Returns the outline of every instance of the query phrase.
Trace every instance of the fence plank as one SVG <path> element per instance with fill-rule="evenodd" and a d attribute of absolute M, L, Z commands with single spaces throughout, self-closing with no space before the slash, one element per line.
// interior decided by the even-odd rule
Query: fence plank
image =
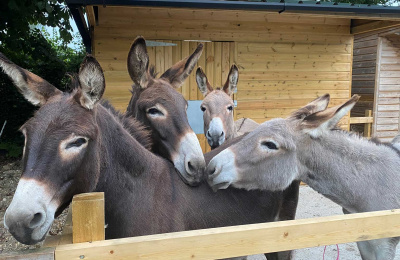
<path fill-rule="evenodd" d="M 139 237 L 128 238 L 58 246 L 55 253 L 56 260 L 74 259 L 116 259 L 208 259 L 223 258 L 269 252 L 282 251 L 333 244 L 400 236 L 400 209 L 396 210 L 373 212 L 317 218 L 229 227 L 202 230 L 188 231 Z"/>
<path fill-rule="evenodd" d="M 72 201 L 73 243 L 89 242 L 94 241 L 105 240 L 105 231 L 104 227 L 105 223 L 104 210 L 104 192 L 95 192 L 93 193 L 87 193 L 75 195 Z"/>

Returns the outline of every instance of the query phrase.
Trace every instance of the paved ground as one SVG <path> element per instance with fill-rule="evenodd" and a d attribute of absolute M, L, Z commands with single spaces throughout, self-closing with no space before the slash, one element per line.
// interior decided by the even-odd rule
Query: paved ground
<path fill-rule="evenodd" d="M 307 186 L 301 186 L 300 193 L 300 198 L 296 218 L 300 219 L 335 215 L 339 215 L 343 214 L 341 208 L 336 204 L 319 194 Z M 324 247 L 314 247 L 316 248 L 311 248 L 296 250 L 294 254 L 294 260 L 323 260 L 323 255 Z M 346 244 L 339 244 L 339 260 L 356 260 L 361 259 L 356 243 L 348 243 Z M 327 247 L 325 255 L 325 260 L 336 260 L 337 256 L 337 249 L 335 244 Z M 258 260 L 265 259 L 265 256 L 250 256 L 250 260 Z M 398 245 L 395 260 L 400 260 L 400 249 Z"/>

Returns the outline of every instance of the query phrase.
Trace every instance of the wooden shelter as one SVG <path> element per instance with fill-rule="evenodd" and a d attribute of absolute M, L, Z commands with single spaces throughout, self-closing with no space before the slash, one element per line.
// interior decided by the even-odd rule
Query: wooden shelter
<path fill-rule="evenodd" d="M 203 54 L 197 65 L 203 67 L 212 85 L 221 86 L 226 79 L 230 67 L 234 62 L 240 69 L 238 91 L 234 98 L 237 102 L 235 118 L 248 117 L 260 122 L 273 118 L 287 116 L 290 112 L 322 94 L 331 93 L 331 105 L 340 104 L 351 96 L 354 33 L 393 27 L 400 23 L 399 8 L 394 7 L 368 6 L 313 2 L 266 2 L 202 0 L 198 1 L 166 0 L 143 1 L 123 0 L 113 1 L 101 0 L 67 0 L 87 47 L 99 61 L 104 70 L 107 86 L 105 95 L 118 109 L 125 111 L 131 95 L 129 91 L 131 83 L 126 66 L 127 55 L 131 44 L 137 35 L 141 35 L 152 41 L 149 53 L 151 61 L 161 73 L 173 64 L 191 53 L 200 41 L 205 43 Z M 194 72 L 179 90 L 188 100 L 199 100 L 203 97 L 197 88 Z M 204 136 L 199 134 L 199 138 L 205 151 L 208 150 Z M 88 25 L 82 15 L 82 6 L 87 10 Z M 345 127 L 349 126 L 350 121 L 348 117 L 341 121 Z"/>
<path fill-rule="evenodd" d="M 379 30 L 356 35 L 354 39 L 353 87 L 351 92 L 361 95 L 361 99 L 352 112 L 352 116 L 363 116 L 366 110 L 373 110 L 374 120 L 372 131 L 372 135 L 387 141 L 391 140 L 399 132 L 400 86 L 400 25 L 387 29 Z"/>

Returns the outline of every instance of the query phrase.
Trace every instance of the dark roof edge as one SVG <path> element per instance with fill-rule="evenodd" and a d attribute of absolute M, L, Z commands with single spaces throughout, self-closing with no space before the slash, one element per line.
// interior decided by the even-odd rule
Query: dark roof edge
<path fill-rule="evenodd" d="M 91 53 L 91 36 L 85 19 L 83 13 L 82 6 L 78 5 L 69 5 L 67 0 L 67 5 L 75 22 L 83 41 L 87 53 Z"/>
<path fill-rule="evenodd" d="M 352 15 L 369 14 L 382 15 L 383 17 L 393 15 L 400 15 L 400 7 L 378 6 L 374 5 L 370 6 L 364 5 L 360 5 L 340 4 L 336 5 L 332 4 L 328 5 L 325 3 L 321 4 L 299 3 L 288 3 L 266 2 L 231 1 L 205 0 L 65 0 L 70 5 L 76 5 L 80 6 L 91 5 L 120 6 L 137 6 L 160 7 L 187 8 L 210 9 L 239 10 L 257 10 L 272 11 L 283 10 L 285 7 L 285 11 L 306 12 L 326 12 L 338 14 L 345 14 Z"/>

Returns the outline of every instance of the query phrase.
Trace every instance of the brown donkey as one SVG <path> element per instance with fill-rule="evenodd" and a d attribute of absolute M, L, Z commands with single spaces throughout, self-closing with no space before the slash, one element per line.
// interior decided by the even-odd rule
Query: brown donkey
<path fill-rule="evenodd" d="M 238 69 L 236 65 L 232 65 L 226 82 L 223 87 L 214 89 L 209 82 L 203 70 L 199 67 L 196 72 L 196 80 L 199 90 L 204 94 L 204 99 L 201 105 L 201 110 L 203 111 L 204 129 L 204 133 L 210 146 L 213 149 L 221 145 L 225 140 L 229 140 L 242 134 L 254 130 L 259 124 L 248 118 L 244 118 L 234 121 L 233 113 L 234 105 L 232 98 L 232 94 L 236 92 L 239 74 Z"/>
<path fill-rule="evenodd" d="M 119 114 L 107 103 L 99 102 L 105 89 L 104 77 L 100 66 L 93 57 L 88 56 L 81 66 L 75 89 L 70 93 L 63 93 L 43 79 L 19 67 L 0 54 L 0 66 L 12 80 L 22 94 L 31 102 L 40 106 L 35 115 L 22 126 L 21 130 L 26 139 L 23 157 L 23 172 L 12 201 L 5 215 L 5 225 L 17 240 L 26 244 L 34 244 L 44 239 L 54 219 L 70 202 L 73 195 L 85 192 L 100 191 L 105 192 L 105 215 L 108 226 L 106 230 L 106 239 L 188 230 L 274 221 L 279 211 L 282 193 L 247 192 L 243 190 L 229 189 L 215 194 L 206 184 L 193 189 L 182 182 L 172 163 L 150 152 L 145 148 L 151 146 L 147 133 L 139 123 L 130 117 Z M 277 259 L 275 254 L 270 254 L 270 259 Z"/>
<path fill-rule="evenodd" d="M 144 39 L 139 36 L 132 45 L 128 57 L 128 66 L 129 72 L 134 82 L 131 101 L 127 109 L 127 114 L 134 116 L 151 130 L 151 136 L 152 142 L 158 144 L 159 147 L 153 147 L 153 151 L 170 160 L 168 154 L 172 153 L 175 145 L 179 140 L 180 131 L 187 128 L 191 131 L 186 114 L 187 102 L 182 95 L 169 85 L 164 82 L 165 74 L 169 77 L 176 78 L 173 73 L 178 73 L 178 75 L 183 71 L 187 70 L 186 78 L 195 64 L 201 53 L 201 44 L 192 55 L 176 64 L 156 80 L 154 76 L 150 77 L 153 82 L 145 88 L 139 87 L 139 83 L 135 82 L 135 78 L 141 78 L 143 74 L 152 75 L 148 62 L 149 61 Z M 277 204 L 279 212 L 276 219 L 282 220 L 293 219 L 296 211 L 298 194 L 295 192 L 290 194 L 286 190 L 284 193 L 286 198 L 278 197 L 273 193 L 267 191 L 263 191 L 261 197 L 267 197 L 272 196 L 278 198 L 273 204 L 269 205 L 269 203 L 259 204 L 260 200 L 253 203 L 253 207 L 271 207 L 272 211 Z M 268 254 L 268 259 L 290 259 L 290 252 L 275 254 Z M 215 148 L 212 152 L 205 154 L 207 162 L 221 150 Z M 240 199 L 242 191 L 230 189 L 230 194 Z M 148 63 L 143 66 L 146 70 L 139 69 L 135 65 L 140 61 L 145 61 Z M 210 189 L 206 186 L 202 185 L 201 189 Z M 224 147 L 230 145 L 232 142 L 227 142 Z M 179 86 L 183 82 L 179 82 L 175 87 Z M 250 196 L 258 196 L 255 193 Z M 202 180 L 197 177 L 196 181 Z M 238 140 L 232 140 L 233 143 Z"/>
<path fill-rule="evenodd" d="M 152 147 L 152 151 L 173 162 L 175 166 L 180 173 L 183 180 L 190 185 L 198 185 L 202 178 L 205 167 L 205 163 L 200 144 L 194 132 L 191 128 L 188 121 L 186 112 L 187 106 L 187 102 L 181 94 L 174 89 L 182 85 L 193 69 L 202 52 L 203 44 L 199 45 L 192 55 L 180 61 L 167 70 L 157 79 L 153 70 L 149 68 L 149 58 L 146 47 L 145 41 L 143 37 L 137 37 L 132 45 L 128 55 L 128 70 L 133 82 L 131 99 L 127 108 L 127 115 L 132 116 L 144 124 L 150 130 L 153 143 Z"/>
<path fill-rule="evenodd" d="M 231 95 L 237 91 L 237 87 L 239 75 L 238 69 L 236 65 L 232 65 L 226 81 L 222 89 L 220 88 L 214 89 L 209 82 L 203 70 L 199 67 L 196 72 L 196 79 L 198 87 L 205 97 L 201 105 L 201 110 L 203 111 L 204 127 L 204 132 L 212 149 L 218 147 L 223 143 L 243 134 L 250 132 L 259 126 L 259 124 L 248 118 L 243 118 L 234 122 L 233 111 L 234 103 Z M 278 220 L 291 220 L 295 218 L 299 194 L 299 181 L 294 181 L 288 188 L 283 191 L 284 198 L 282 202 L 282 206 Z M 211 157 L 216 153 L 212 153 L 208 156 L 206 156 L 207 163 Z"/>

